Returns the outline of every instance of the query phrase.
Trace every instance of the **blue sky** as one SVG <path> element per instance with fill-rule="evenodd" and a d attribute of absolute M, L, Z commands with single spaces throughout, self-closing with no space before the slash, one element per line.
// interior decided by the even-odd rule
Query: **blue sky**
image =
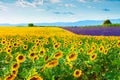
<path fill-rule="evenodd" d="M 98 20 L 111 19 L 115 19 L 120 18 L 120 0 L 0 0 L 0 23 L 10 23 L 14 24 L 21 23 L 32 23 L 30 22 L 37 23 L 41 23 L 45 22 L 49 23 L 54 22 L 72 22 L 86 20 Z"/>

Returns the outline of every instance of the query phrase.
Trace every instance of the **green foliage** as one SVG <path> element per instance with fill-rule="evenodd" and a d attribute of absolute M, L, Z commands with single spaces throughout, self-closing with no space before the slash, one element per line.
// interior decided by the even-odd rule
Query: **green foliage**
<path fill-rule="evenodd" d="M 110 20 L 109 21 L 108 19 L 104 21 L 103 24 L 103 25 L 107 25 L 112 24 Z"/>
<path fill-rule="evenodd" d="M 119 27 L 120 25 L 120 24 L 108 24 L 104 26 L 113 27 Z"/>
<path fill-rule="evenodd" d="M 100 37 L 94 36 L 83 36 L 75 35 L 64 30 L 59 28 L 50 28 L 46 27 L 48 28 L 30 28 L 27 33 L 26 28 L 24 30 L 24 36 L 18 36 L 20 35 L 13 36 L 8 34 L 6 37 L 0 37 L 0 43 L 1 41 L 0 48 L 0 80 L 10 80 L 9 75 L 11 79 L 12 75 L 11 77 L 12 74 L 14 79 L 11 80 L 36 80 L 33 78 L 31 79 L 32 76 L 38 76 L 44 78 L 42 79 L 35 79 L 38 80 L 120 80 L 120 71 L 119 73 L 120 65 L 120 42 L 119 37 L 115 37 L 111 36 L 108 37 L 104 36 L 98 36 Z M 15 62 L 19 64 L 19 67 L 17 68 L 14 67 L 13 63 L 16 63 Z M 25 59 L 25 60 L 20 58 L 19 54 L 22 54 Z M 13 74 L 13 70 L 19 71 Z M 73 73 L 77 70 L 78 70 L 78 73 Z M 56 43 L 59 46 L 55 47 Z M 27 44 L 27 50 L 25 47 Z M 11 32 L 13 30 L 10 30 L 10 34 Z M 9 77 L 6 79 L 4 78 Z M 18 31 L 17 28 L 16 31 Z M 13 44 L 17 43 L 16 44 L 16 45 Z M 11 50 L 11 52 L 8 51 Z M 40 52 L 43 51 L 42 53 Z M 62 55 L 59 54 L 61 53 Z"/>
<path fill-rule="evenodd" d="M 28 25 L 29 27 L 33 27 L 35 25 L 33 23 L 29 23 Z"/>

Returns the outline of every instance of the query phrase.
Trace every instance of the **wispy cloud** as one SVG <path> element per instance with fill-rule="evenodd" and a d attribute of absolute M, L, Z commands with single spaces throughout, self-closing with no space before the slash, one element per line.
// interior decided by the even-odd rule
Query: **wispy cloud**
<path fill-rule="evenodd" d="M 57 11 L 55 12 L 54 13 L 54 14 L 58 14 L 69 15 L 74 15 L 74 13 L 72 12 L 61 12 Z"/>
<path fill-rule="evenodd" d="M 111 10 L 107 8 L 105 8 L 101 10 L 105 11 L 109 11 Z"/>
<path fill-rule="evenodd" d="M 103 0 L 106 1 L 120 1 L 120 0 Z"/>
<path fill-rule="evenodd" d="M 75 7 L 75 5 L 71 4 L 65 4 L 65 7 Z"/>
<path fill-rule="evenodd" d="M 5 6 L 0 5 L 0 11 L 6 11 L 7 9 L 7 7 Z"/>
<path fill-rule="evenodd" d="M 82 3 L 89 2 L 97 2 L 108 1 L 114 1 L 112 2 L 116 1 L 120 1 L 120 0 L 77 0 L 80 2 L 84 2 Z"/>
<path fill-rule="evenodd" d="M 42 12 L 46 10 L 44 9 L 36 9 L 36 11 Z"/>
<path fill-rule="evenodd" d="M 7 9 L 7 8 L 1 1 L 0 3 L 0 11 L 6 11 Z"/>
<path fill-rule="evenodd" d="M 83 2 L 83 3 L 87 1 L 85 0 L 79 0 L 79 2 Z"/>
<path fill-rule="evenodd" d="M 104 0 L 79 0 L 79 2 L 84 2 L 82 3 L 89 2 L 99 2 Z"/>
<path fill-rule="evenodd" d="M 87 8 L 94 8 L 96 7 L 92 6 L 88 5 Z"/>
<path fill-rule="evenodd" d="M 64 3 L 58 5 L 61 6 L 62 6 L 70 8 L 75 7 L 77 6 L 73 5 L 75 4 L 69 3 L 62 4 Z"/>
<path fill-rule="evenodd" d="M 59 0 L 50 0 L 51 3 L 59 3 L 61 1 Z"/>
<path fill-rule="evenodd" d="M 26 7 L 37 7 L 39 5 L 43 5 L 44 1 L 42 0 L 34 0 L 31 2 L 23 0 L 19 0 L 15 3 L 19 6 Z"/>

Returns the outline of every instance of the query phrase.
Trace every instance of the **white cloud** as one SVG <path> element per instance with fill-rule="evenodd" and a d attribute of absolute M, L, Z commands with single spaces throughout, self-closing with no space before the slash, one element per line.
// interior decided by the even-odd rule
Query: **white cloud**
<path fill-rule="evenodd" d="M 7 8 L 1 1 L 0 3 L 0 11 L 6 11 L 7 9 Z"/>
<path fill-rule="evenodd" d="M 41 12 L 45 11 L 45 9 L 36 9 L 36 11 L 40 11 Z"/>
<path fill-rule="evenodd" d="M 79 2 L 84 2 L 82 3 L 89 2 L 99 2 L 104 0 L 79 0 Z"/>
<path fill-rule="evenodd" d="M 92 0 L 95 2 L 104 1 L 102 0 Z"/>
<path fill-rule="evenodd" d="M 86 2 L 86 0 L 78 0 L 81 2 Z"/>
<path fill-rule="evenodd" d="M 67 4 L 57 4 L 60 6 L 69 7 L 67 8 L 77 7 L 75 5 L 70 3 L 65 3 Z"/>
<path fill-rule="evenodd" d="M 59 0 L 50 0 L 51 3 L 59 3 L 61 1 Z"/>
<path fill-rule="evenodd" d="M 65 7 L 75 7 L 75 5 L 71 4 L 65 4 Z"/>
<path fill-rule="evenodd" d="M 91 6 L 87 6 L 87 8 L 96 8 L 92 6 Z"/>
<path fill-rule="evenodd" d="M 6 11 L 7 9 L 7 7 L 0 5 L 0 11 Z"/>
<path fill-rule="evenodd" d="M 33 2 L 29 2 L 24 0 L 19 0 L 15 3 L 19 6 L 26 7 L 37 7 L 39 5 L 43 5 L 44 1 L 43 3 L 43 0 L 34 0 Z"/>

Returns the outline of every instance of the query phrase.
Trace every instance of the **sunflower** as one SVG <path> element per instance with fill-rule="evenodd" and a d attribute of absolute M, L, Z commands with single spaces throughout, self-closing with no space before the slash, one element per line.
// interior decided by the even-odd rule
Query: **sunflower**
<path fill-rule="evenodd" d="M 88 48 L 90 47 L 89 43 L 85 42 L 87 43 L 85 45 L 87 49 Z"/>
<path fill-rule="evenodd" d="M 59 43 L 55 43 L 54 45 L 54 49 L 58 49 L 61 45 L 61 43 L 57 42 Z"/>
<path fill-rule="evenodd" d="M 37 46 L 33 46 L 32 49 L 32 50 L 36 50 L 37 48 Z"/>
<path fill-rule="evenodd" d="M 18 43 L 16 42 L 14 42 L 13 45 L 13 47 L 18 47 Z"/>
<path fill-rule="evenodd" d="M 45 50 L 46 49 L 42 48 L 39 53 L 40 56 L 43 56 L 45 52 Z"/>
<path fill-rule="evenodd" d="M 30 59 L 33 59 L 35 55 L 35 53 L 34 52 L 30 52 L 28 56 Z"/>
<path fill-rule="evenodd" d="M 58 61 L 59 60 L 53 60 L 49 62 L 44 66 L 48 68 L 49 68 L 57 66 L 59 64 Z"/>
<path fill-rule="evenodd" d="M 71 47 L 70 50 L 73 51 L 75 50 L 75 47 Z"/>
<path fill-rule="evenodd" d="M 20 66 L 21 65 L 17 62 L 15 62 L 12 66 L 12 70 L 17 70 Z"/>
<path fill-rule="evenodd" d="M 24 45 L 23 48 L 25 50 L 29 49 L 28 48 L 28 45 Z"/>
<path fill-rule="evenodd" d="M 16 58 L 17 62 L 20 62 L 21 63 L 25 61 L 25 56 L 22 54 L 18 54 L 18 56 Z"/>
<path fill-rule="evenodd" d="M 40 43 L 38 42 L 37 41 L 36 46 L 40 46 Z"/>
<path fill-rule="evenodd" d="M 18 70 L 12 70 L 12 74 L 16 76 L 18 72 Z"/>
<path fill-rule="evenodd" d="M 67 56 L 67 60 L 69 61 L 73 61 L 76 60 L 78 55 L 76 54 L 78 53 L 72 52 Z"/>
<path fill-rule="evenodd" d="M 99 49 L 100 52 L 103 52 L 104 50 L 104 46 L 100 46 Z"/>
<path fill-rule="evenodd" d="M 92 45 L 91 49 L 95 50 L 97 46 L 97 44 L 93 42 L 92 41 Z"/>
<path fill-rule="evenodd" d="M 33 76 L 27 79 L 28 80 L 43 80 L 43 78 L 39 76 Z"/>
<path fill-rule="evenodd" d="M 39 58 L 38 54 L 37 56 L 36 54 L 34 57 L 34 60 L 38 60 Z"/>
<path fill-rule="evenodd" d="M 104 54 L 107 54 L 108 53 L 108 49 L 105 49 L 104 52 Z"/>
<path fill-rule="evenodd" d="M 117 46 L 118 47 L 120 48 L 120 41 L 118 41 Z"/>
<path fill-rule="evenodd" d="M 2 48 L 0 48 L 0 54 L 2 52 Z"/>
<path fill-rule="evenodd" d="M 81 41 L 80 40 L 79 45 L 82 45 L 84 43 Z"/>
<path fill-rule="evenodd" d="M 12 52 L 12 50 L 10 48 L 6 48 L 6 51 L 8 54 Z"/>
<path fill-rule="evenodd" d="M 44 61 L 47 61 L 49 57 L 47 54 L 44 58 Z"/>
<path fill-rule="evenodd" d="M 9 74 L 11 75 L 6 76 L 4 80 L 14 80 L 15 76 L 13 74 Z"/>
<path fill-rule="evenodd" d="M 91 49 L 87 51 L 87 54 L 90 55 L 95 51 L 92 49 Z"/>
<path fill-rule="evenodd" d="M 3 43 L 3 45 L 7 43 L 7 41 L 6 40 L 2 40 L 1 43 L 2 45 Z"/>
<path fill-rule="evenodd" d="M 78 69 L 76 69 L 73 74 L 74 77 L 77 78 L 81 76 L 82 75 L 82 71 Z"/>
<path fill-rule="evenodd" d="M 49 43 L 49 41 L 45 41 L 47 42 L 44 44 L 48 45 Z"/>
<path fill-rule="evenodd" d="M 59 47 L 58 44 L 54 44 L 54 49 L 57 49 Z"/>
<path fill-rule="evenodd" d="M 83 48 L 80 48 L 80 52 L 83 52 Z"/>
<path fill-rule="evenodd" d="M 10 45 L 8 45 L 8 48 L 12 48 L 12 46 Z"/>
<path fill-rule="evenodd" d="M 90 55 L 90 60 L 95 60 L 97 56 L 97 54 L 94 54 Z"/>
<path fill-rule="evenodd" d="M 61 51 L 59 51 L 55 53 L 54 58 L 57 59 L 61 58 L 63 55 Z"/>

